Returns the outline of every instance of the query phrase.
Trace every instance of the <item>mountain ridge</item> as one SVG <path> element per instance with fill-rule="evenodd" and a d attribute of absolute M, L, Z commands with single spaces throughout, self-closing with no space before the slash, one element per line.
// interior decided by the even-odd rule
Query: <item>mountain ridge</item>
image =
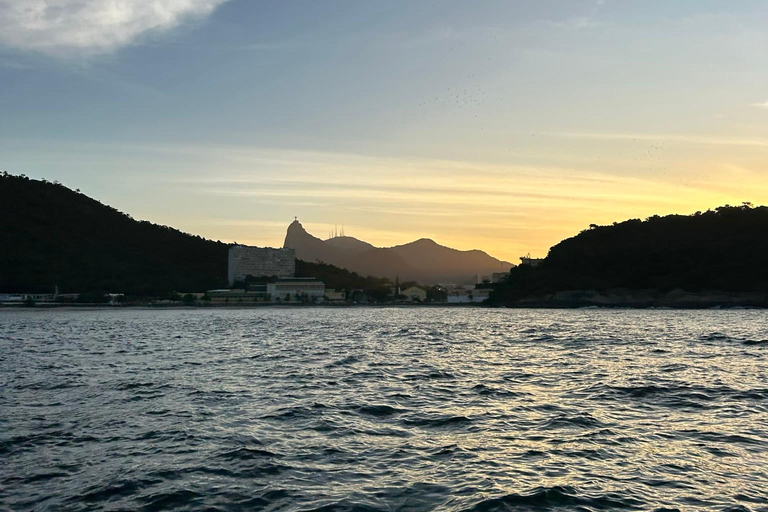
<path fill-rule="evenodd" d="M 376 247 L 369 243 L 349 236 L 331 238 L 323 240 L 308 233 L 298 220 L 294 220 L 287 229 L 284 247 L 294 249 L 298 258 L 308 261 L 329 263 L 361 274 L 392 278 L 398 277 L 402 280 L 415 281 L 425 284 L 436 284 L 440 282 L 471 283 L 475 282 L 478 275 L 487 276 L 495 272 L 507 272 L 514 266 L 512 263 L 497 259 L 478 249 L 464 251 L 444 246 L 429 238 L 421 238 L 404 244 L 388 247 Z"/>

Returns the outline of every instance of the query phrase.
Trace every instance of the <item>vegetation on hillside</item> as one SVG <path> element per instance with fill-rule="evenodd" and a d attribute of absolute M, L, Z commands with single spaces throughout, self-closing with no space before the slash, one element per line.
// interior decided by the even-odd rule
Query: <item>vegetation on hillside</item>
<path fill-rule="evenodd" d="M 313 263 L 297 259 L 296 262 L 296 277 L 314 277 L 324 282 L 327 289 L 344 290 L 363 290 L 367 292 L 376 292 L 385 291 L 391 295 L 392 284 L 388 279 L 369 276 L 364 277 L 354 272 L 325 263 Z"/>
<path fill-rule="evenodd" d="M 62 293 L 70 292 L 102 297 L 104 292 L 119 292 L 134 297 L 175 297 L 176 292 L 198 292 L 227 286 L 228 244 L 212 241 L 168 227 L 134 219 L 128 215 L 57 183 L 2 173 L 0 180 L 0 292 L 52 293 L 57 285 Z M 363 276 L 332 265 L 297 260 L 297 276 L 319 278 L 329 289 L 350 290 L 364 290 L 372 299 L 390 297 L 392 284 L 388 279 Z"/>
<path fill-rule="evenodd" d="M 95 291 L 118 292 L 140 296 L 161 296 L 174 291 L 184 292 L 197 291 L 227 286 L 227 244 L 211 241 L 170 228 L 145 221 L 137 221 L 125 214 L 60 184 L 2 173 L 0 180 L 0 292 L 53 292 L 55 285 L 63 292 L 84 292 Z"/>
<path fill-rule="evenodd" d="M 544 261 L 537 267 L 523 265 L 513 268 L 508 279 L 498 285 L 491 299 L 491 303 L 506 304 L 527 297 L 541 296 L 559 291 L 576 290 L 604 290 L 615 289 L 668 291 L 679 289 L 691 292 L 717 291 L 738 292 L 768 292 L 768 207 L 756 207 L 744 202 L 741 206 L 723 206 L 710 211 L 686 215 L 653 216 L 645 220 L 634 219 L 608 226 L 591 225 L 589 229 L 552 247 Z"/>

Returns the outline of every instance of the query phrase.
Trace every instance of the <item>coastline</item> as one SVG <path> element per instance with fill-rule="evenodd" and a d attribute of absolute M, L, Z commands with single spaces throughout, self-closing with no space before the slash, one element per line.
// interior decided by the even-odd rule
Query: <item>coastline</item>
<path fill-rule="evenodd" d="M 513 308 L 538 308 L 559 309 L 594 308 L 667 309 L 768 309 L 768 294 L 756 292 L 726 292 L 722 291 L 688 292 L 678 289 L 667 292 L 662 292 L 655 290 L 636 290 L 615 289 L 606 291 L 586 290 L 573 290 L 522 298 L 499 306 Z"/>
<path fill-rule="evenodd" d="M 31 307 L 23 305 L 0 306 L 0 313 L 15 311 L 88 311 L 111 310 L 181 310 L 185 311 L 206 310 L 277 309 L 459 309 L 610 309 L 637 310 L 757 310 L 768 309 L 768 298 L 760 301 L 748 300 L 713 300 L 700 297 L 689 300 L 672 301 L 666 300 L 605 300 L 565 299 L 553 296 L 529 298 L 506 304 L 483 304 L 479 303 L 463 304 L 444 303 L 426 304 L 221 304 L 214 305 L 164 304 L 41 304 Z"/>
<path fill-rule="evenodd" d="M 400 308 L 404 309 L 417 308 L 483 308 L 488 306 L 480 303 L 450 303 L 376 304 L 302 304 L 258 303 L 208 304 L 203 305 L 177 304 L 144 304 L 140 303 L 132 304 L 73 304 L 40 304 L 30 307 L 22 304 L 18 305 L 8 305 L 0 306 L 0 311 L 39 310 L 102 310 L 106 309 L 115 310 L 198 310 L 221 309 L 249 309 L 272 308 L 289 309 L 324 308 L 333 309 L 342 308 L 346 309 L 363 308 Z"/>

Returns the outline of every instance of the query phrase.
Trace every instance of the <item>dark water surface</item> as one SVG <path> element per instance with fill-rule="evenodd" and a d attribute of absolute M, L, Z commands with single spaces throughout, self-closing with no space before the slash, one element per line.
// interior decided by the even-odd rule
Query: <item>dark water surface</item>
<path fill-rule="evenodd" d="M 0 510 L 284 510 L 311 511 L 686 510 L 768 511 L 768 311 L 685 311 L 414 309 L 274 309 L 242 310 L 0 311 Z"/>

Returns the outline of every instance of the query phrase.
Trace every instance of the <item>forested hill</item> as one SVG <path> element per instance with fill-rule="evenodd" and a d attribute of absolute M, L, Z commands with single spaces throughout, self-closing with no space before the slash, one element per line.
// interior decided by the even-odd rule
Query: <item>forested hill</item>
<path fill-rule="evenodd" d="M 381 278 L 370 276 L 362 276 L 354 272 L 328 264 L 308 262 L 298 259 L 296 261 L 296 277 L 313 277 L 324 282 L 327 289 L 346 290 L 353 290 L 360 289 L 370 293 L 381 292 L 390 295 L 393 284 L 386 278 Z"/>
<path fill-rule="evenodd" d="M 170 291 L 189 292 L 227 286 L 227 244 L 208 240 L 145 221 L 136 221 L 129 216 L 60 184 L 3 174 L 0 181 L 0 292 L 51 292 L 57 284 L 61 292 L 105 291 L 141 295 L 161 295 Z"/>
<path fill-rule="evenodd" d="M 499 286 L 492 299 L 497 303 L 513 303 L 521 299 L 572 290 L 609 290 L 613 289 L 669 291 L 679 289 L 690 292 L 722 291 L 727 292 L 768 292 L 768 207 L 754 207 L 746 203 L 741 206 L 723 206 L 711 211 L 689 215 L 654 216 L 644 221 L 634 219 L 608 226 L 593 226 L 574 237 L 564 240 L 553 247 L 539 267 L 520 266 L 513 269 L 508 281 Z"/>

